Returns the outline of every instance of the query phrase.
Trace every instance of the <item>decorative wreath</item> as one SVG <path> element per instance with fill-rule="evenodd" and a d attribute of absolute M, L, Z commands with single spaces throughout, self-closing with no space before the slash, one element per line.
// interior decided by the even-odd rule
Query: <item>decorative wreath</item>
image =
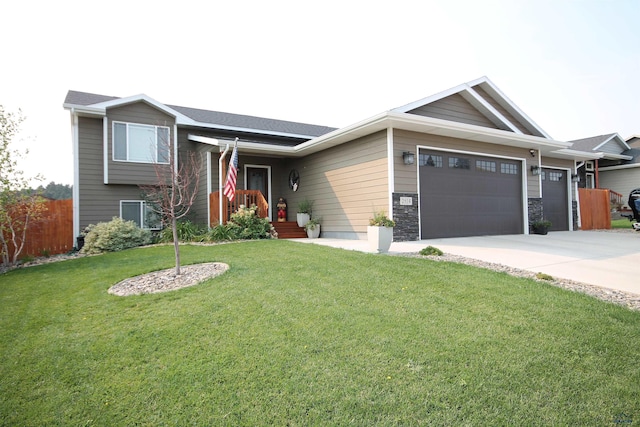
<path fill-rule="evenodd" d="M 289 179 L 288 177 L 289 185 L 290 189 L 292 189 L 295 193 L 299 187 L 300 177 L 298 172 L 296 169 L 292 169 L 289 174 Z"/>

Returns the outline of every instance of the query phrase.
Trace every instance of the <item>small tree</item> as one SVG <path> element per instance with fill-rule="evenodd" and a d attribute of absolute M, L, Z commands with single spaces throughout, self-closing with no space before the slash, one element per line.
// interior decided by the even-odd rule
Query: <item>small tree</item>
<path fill-rule="evenodd" d="M 201 163 L 201 158 L 197 157 L 195 152 L 185 152 L 181 162 L 176 159 L 170 140 L 158 141 L 165 145 L 166 152 L 168 152 L 168 164 L 155 163 L 156 183 L 152 185 L 143 185 L 139 186 L 143 191 L 153 210 L 162 218 L 165 223 L 170 224 L 173 236 L 175 259 L 175 274 L 180 276 L 180 257 L 178 231 L 178 220 L 186 216 L 194 203 L 198 192 Z"/>
<path fill-rule="evenodd" d="M 20 123 L 24 120 L 20 113 L 16 114 L 5 111 L 4 107 L 0 104 L 0 252 L 3 266 L 15 265 L 24 247 L 27 237 L 27 230 L 32 222 L 41 218 L 47 209 L 43 198 L 29 188 L 30 180 L 25 177 L 23 171 L 18 168 L 17 159 L 24 154 L 10 148 L 11 141 L 17 135 Z M 34 180 L 42 180 L 41 176 L 35 176 Z"/>

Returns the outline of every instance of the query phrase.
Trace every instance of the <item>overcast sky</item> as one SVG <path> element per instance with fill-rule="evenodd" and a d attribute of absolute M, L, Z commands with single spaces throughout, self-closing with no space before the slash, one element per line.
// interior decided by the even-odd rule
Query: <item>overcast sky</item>
<path fill-rule="evenodd" d="M 71 137 L 69 113 L 61 107 L 68 89 L 121 97 L 143 93 L 163 103 L 338 127 L 344 126 L 486 75 L 519 107 L 555 140 L 570 140 L 616 132 L 625 138 L 640 131 L 640 0 L 528 0 L 318 1 L 134 1 L 5 1 L 0 17 L 0 39 L 3 45 L 0 72 L 0 104 L 12 112 L 20 108 L 26 118 L 14 148 L 30 148 L 30 156 L 19 164 L 30 175 L 41 172 L 48 181 L 73 184 Z"/>

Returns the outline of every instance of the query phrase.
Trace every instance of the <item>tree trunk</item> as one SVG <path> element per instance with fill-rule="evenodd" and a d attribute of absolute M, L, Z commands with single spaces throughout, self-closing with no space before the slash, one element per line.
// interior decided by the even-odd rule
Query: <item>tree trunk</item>
<path fill-rule="evenodd" d="M 174 215 L 172 219 L 172 228 L 174 245 L 175 259 L 175 275 L 178 276 L 181 274 L 180 269 L 180 256 L 178 236 L 177 227 L 177 220 Z"/>

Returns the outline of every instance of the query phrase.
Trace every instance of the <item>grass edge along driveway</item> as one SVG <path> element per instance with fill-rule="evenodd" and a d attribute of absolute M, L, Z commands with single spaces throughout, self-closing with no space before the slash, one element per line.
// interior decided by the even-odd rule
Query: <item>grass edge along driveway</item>
<path fill-rule="evenodd" d="M 640 422 L 640 313 L 542 283 L 459 264 L 433 262 L 426 259 L 377 255 L 277 240 L 246 242 L 212 246 L 183 246 L 183 264 L 217 261 L 231 265 L 228 273 L 197 286 L 163 294 L 123 297 L 106 294 L 110 286 L 127 277 L 172 266 L 172 247 L 165 246 L 144 248 L 21 269 L 0 275 L 0 425 L 450 425 L 603 425 Z"/>

